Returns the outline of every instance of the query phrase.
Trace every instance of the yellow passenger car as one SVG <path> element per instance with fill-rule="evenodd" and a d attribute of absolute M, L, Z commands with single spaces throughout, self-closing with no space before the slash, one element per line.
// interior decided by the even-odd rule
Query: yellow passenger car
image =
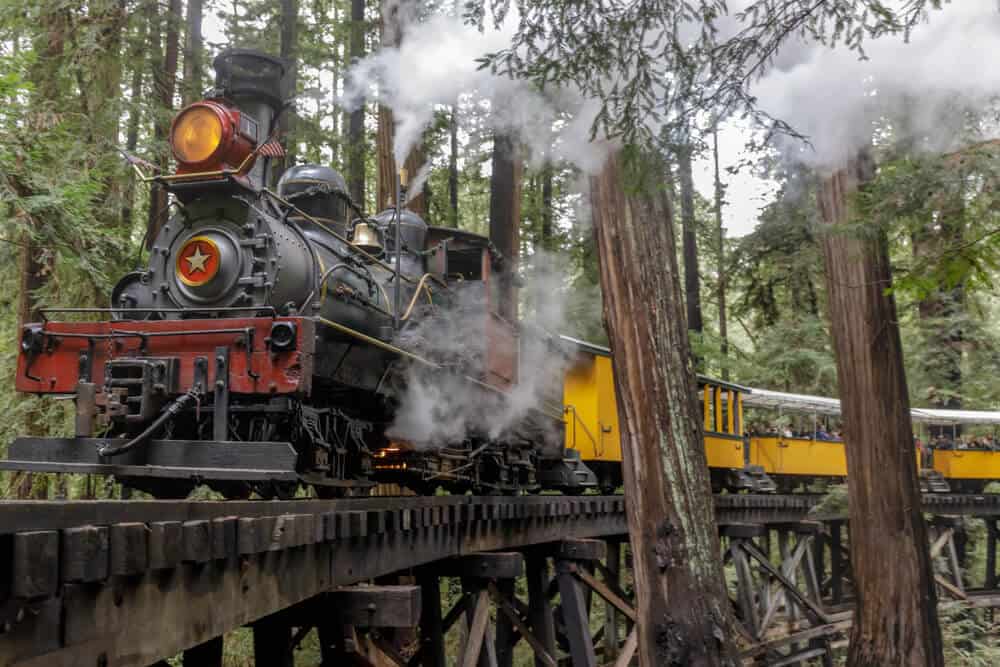
<path fill-rule="evenodd" d="M 622 484 L 621 469 L 622 453 L 610 349 L 566 337 L 562 339 L 572 348 L 571 363 L 564 377 L 564 410 L 566 448 L 578 451 L 584 463 L 597 475 L 600 488 L 608 493 Z M 703 410 L 706 455 L 714 489 L 773 491 L 773 485 L 757 466 L 752 465 L 743 432 L 742 396 L 748 390 L 738 385 L 701 377 L 698 382 L 699 400 Z"/>

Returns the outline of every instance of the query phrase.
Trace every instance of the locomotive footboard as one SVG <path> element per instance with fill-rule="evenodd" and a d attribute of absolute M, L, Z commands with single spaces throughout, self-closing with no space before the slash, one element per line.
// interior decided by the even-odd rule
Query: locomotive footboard
<path fill-rule="evenodd" d="M 197 483 L 220 480 L 293 482 L 297 480 L 295 450 L 288 442 L 239 442 L 167 440 L 151 440 L 141 448 L 132 450 L 112 459 L 101 455 L 99 450 L 104 447 L 123 444 L 126 439 L 80 438 L 38 438 L 22 437 L 14 440 L 10 447 L 7 460 L 0 461 L 0 470 L 111 475 L 119 477 L 135 477 L 190 480 Z"/>

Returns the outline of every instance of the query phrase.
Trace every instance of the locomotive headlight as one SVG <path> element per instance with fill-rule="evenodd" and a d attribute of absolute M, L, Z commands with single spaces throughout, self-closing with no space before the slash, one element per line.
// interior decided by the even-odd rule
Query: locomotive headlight
<path fill-rule="evenodd" d="M 269 345 L 272 350 L 278 352 L 282 352 L 294 350 L 296 346 L 296 327 L 294 323 L 290 322 L 276 322 L 272 325 L 269 337 Z"/>
<path fill-rule="evenodd" d="M 175 156 L 181 163 L 192 164 L 204 163 L 214 157 L 223 141 L 225 126 L 219 112 L 214 108 L 206 104 L 195 104 L 180 113 L 175 119 L 171 128 L 170 143 Z"/>

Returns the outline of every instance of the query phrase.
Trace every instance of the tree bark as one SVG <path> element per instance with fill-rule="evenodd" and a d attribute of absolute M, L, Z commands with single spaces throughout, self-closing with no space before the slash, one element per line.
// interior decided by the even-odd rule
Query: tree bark
<path fill-rule="evenodd" d="M 395 204 L 395 185 L 398 168 L 394 153 L 394 119 L 392 110 L 379 104 L 377 141 L 378 175 L 377 189 L 378 193 L 377 209 L 381 209 Z M 400 10 L 401 2 L 391 2 L 383 0 L 381 21 L 383 45 L 398 47 L 402 41 L 404 29 L 400 21 Z M 426 162 L 425 150 L 422 139 L 412 147 L 404 160 L 403 166 L 410 181 L 416 178 Z M 420 192 L 409 192 L 406 208 L 426 219 L 428 198 L 425 180 Z"/>
<path fill-rule="evenodd" d="M 542 246 L 545 250 L 549 251 L 553 250 L 554 243 L 553 240 L 554 232 L 553 217 L 553 177 L 554 167 L 550 164 L 546 164 L 543 168 L 541 176 L 542 180 L 541 195 L 541 226 Z"/>
<path fill-rule="evenodd" d="M 151 0 L 147 0 L 144 9 L 140 12 L 139 23 L 135 37 L 129 49 L 129 57 L 132 70 L 128 119 L 126 133 L 126 152 L 133 155 L 137 148 L 142 111 L 140 102 L 143 96 L 143 83 L 147 62 L 144 55 L 147 49 L 146 33 L 151 21 L 156 19 L 155 3 Z M 131 228 L 135 201 L 135 174 L 130 171 L 124 195 L 121 215 L 123 228 Z"/>
<path fill-rule="evenodd" d="M 725 586 L 702 433 L 702 427 L 676 259 L 671 207 L 662 187 L 663 166 L 659 159 L 644 154 L 612 154 L 599 176 L 592 177 L 590 185 L 606 323 L 613 356 L 622 445 L 626 504 L 633 558 L 640 661 L 643 666 L 676 665 L 702 666 L 735 664 L 735 626 Z"/>
<path fill-rule="evenodd" d="M 499 314 L 512 321 L 517 319 L 517 298 L 514 277 L 519 259 L 521 186 L 523 168 L 517 140 L 512 134 L 495 131 L 492 158 L 492 172 L 490 182 L 490 202 L 489 239 L 505 260 L 498 298 Z"/>
<path fill-rule="evenodd" d="M 713 129 L 714 194 L 714 209 L 716 221 L 718 250 L 717 265 L 717 293 L 719 324 L 721 368 L 721 376 L 723 380 L 729 380 L 728 359 L 728 339 L 726 309 L 726 291 L 727 275 L 725 263 L 725 232 L 722 213 L 723 201 L 723 187 L 720 175 L 718 136 L 718 129 L 717 124 Z"/>
<path fill-rule="evenodd" d="M 349 193 L 356 204 L 363 205 L 365 201 L 365 159 L 366 149 L 364 121 L 365 117 L 365 103 L 363 98 L 356 109 L 351 112 L 349 120 L 347 157 Z M 364 56 L 365 18 L 365 0 L 351 0 L 351 22 L 350 61 L 352 65 Z"/>
<path fill-rule="evenodd" d="M 185 107 L 197 100 L 202 96 L 203 78 L 203 52 L 204 48 L 202 32 L 203 14 L 203 0 L 187 0 L 187 9 L 184 53 L 182 102 Z"/>
<path fill-rule="evenodd" d="M 699 274 L 694 201 L 694 189 L 692 171 L 692 147 L 688 144 L 684 144 L 677 151 L 678 172 L 680 184 L 681 214 L 683 247 L 687 324 L 690 330 L 698 332 L 703 331 L 703 322 L 700 298 L 700 279 Z"/>
<path fill-rule="evenodd" d="M 298 49 L 298 0 L 280 0 L 280 39 L 279 54 L 289 65 L 287 77 L 287 96 L 292 97 L 297 93 Z M 295 135 L 296 115 L 294 106 L 285 110 L 280 119 L 280 132 L 285 150 L 285 166 L 295 165 L 296 144 Z"/>
<path fill-rule="evenodd" d="M 450 226 L 458 228 L 459 222 L 459 213 L 458 194 L 459 184 L 458 161 L 458 100 L 451 107 L 449 121 L 449 136 L 450 142 L 448 178 L 449 196 L 449 216 Z"/>
<path fill-rule="evenodd" d="M 942 643 L 937 614 L 937 599 L 921 505 L 907 389 L 895 302 L 890 292 L 891 274 L 886 236 L 880 229 L 860 238 L 831 229 L 823 238 L 823 252 L 843 420 L 848 473 L 851 560 L 857 599 L 847 664 L 853 667 L 943 665 Z M 827 226 L 845 223 L 851 218 L 851 196 L 875 172 L 870 158 L 863 154 L 849 161 L 848 166 L 821 180 L 818 196 L 821 218 Z"/>
<path fill-rule="evenodd" d="M 168 136 L 171 119 L 170 112 L 173 108 L 173 99 L 176 87 L 176 75 L 179 57 L 179 28 L 181 12 L 181 0 L 170 0 L 165 20 L 166 28 L 164 44 L 160 46 L 160 21 L 157 15 L 153 13 L 150 28 L 154 89 L 154 98 L 158 104 L 157 114 L 154 123 L 154 138 L 158 147 L 162 147 L 156 162 L 163 173 L 167 171 L 169 163 L 167 150 L 165 146 Z M 166 190 L 158 184 L 153 184 L 150 193 L 150 203 L 148 212 L 146 240 L 147 248 L 151 247 L 154 240 L 167 215 L 168 205 L 168 196 Z"/>

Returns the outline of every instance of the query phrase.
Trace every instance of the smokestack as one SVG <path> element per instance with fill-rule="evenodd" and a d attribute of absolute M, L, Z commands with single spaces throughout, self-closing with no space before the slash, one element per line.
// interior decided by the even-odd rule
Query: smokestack
<path fill-rule="evenodd" d="M 290 67 L 285 60 L 252 49 L 228 49 L 218 55 L 212 64 L 216 72 L 216 90 L 236 104 L 243 113 L 253 118 L 258 123 L 257 142 L 258 146 L 266 141 L 274 129 L 276 117 L 284 104 L 286 93 L 286 75 Z M 248 175 L 252 183 L 258 186 L 266 186 L 270 158 L 259 157 Z"/>

